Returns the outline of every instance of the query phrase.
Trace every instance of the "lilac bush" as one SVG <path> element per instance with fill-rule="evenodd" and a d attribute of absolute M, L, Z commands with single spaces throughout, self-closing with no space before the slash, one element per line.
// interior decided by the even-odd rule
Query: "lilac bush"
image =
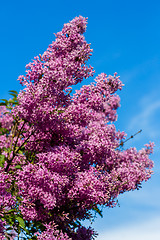
<path fill-rule="evenodd" d="M 12 229 L 18 236 L 23 233 L 26 239 L 71 239 L 76 240 L 81 239 L 90 240 L 95 238 L 96 234 L 93 229 L 82 226 L 82 220 L 94 218 L 94 212 L 101 214 L 101 206 L 112 207 L 116 206 L 118 194 L 141 188 L 142 181 L 146 181 L 151 177 L 153 164 L 149 157 L 153 149 L 153 143 L 149 143 L 142 150 L 138 151 L 134 147 L 126 150 L 120 148 L 127 137 L 125 133 L 116 130 L 114 123 L 117 119 L 117 109 L 120 105 L 120 99 L 116 92 L 122 89 L 123 84 L 116 72 L 113 76 L 108 76 L 104 73 L 98 75 L 93 83 L 83 86 L 71 96 L 72 86 L 94 75 L 93 67 L 86 64 L 92 53 L 91 45 L 86 42 L 83 34 L 86 29 L 87 19 L 80 16 L 74 19 L 63 27 L 62 31 L 57 33 L 55 40 L 42 55 L 35 57 L 33 61 L 26 66 L 26 76 L 19 76 L 19 81 L 25 88 L 17 95 L 16 91 L 9 91 L 14 99 L 2 100 L 0 110 L 0 189 L 1 193 L 0 200 L 0 214 L 1 218 L 0 227 L 0 234 L 4 236 L 9 235 Z"/>

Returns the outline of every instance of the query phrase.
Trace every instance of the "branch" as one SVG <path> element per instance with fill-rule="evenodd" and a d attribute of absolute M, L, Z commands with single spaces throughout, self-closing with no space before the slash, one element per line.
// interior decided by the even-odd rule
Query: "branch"
<path fill-rule="evenodd" d="M 121 141 L 121 142 L 118 147 L 121 147 L 119 146 L 123 147 L 124 143 L 131 139 L 138 134 L 142 132 L 142 130 L 139 130 L 138 132 L 133 135 L 132 135 L 127 139 L 125 141 Z"/>
<path fill-rule="evenodd" d="M 13 152 L 13 155 L 11 159 L 7 161 L 9 162 L 8 163 L 5 169 L 6 173 L 8 171 L 10 164 L 11 166 L 12 161 L 18 152 L 25 144 L 28 140 L 35 132 L 35 130 L 31 132 L 31 133 L 23 143 L 20 147 L 19 146 L 17 150 Z"/>

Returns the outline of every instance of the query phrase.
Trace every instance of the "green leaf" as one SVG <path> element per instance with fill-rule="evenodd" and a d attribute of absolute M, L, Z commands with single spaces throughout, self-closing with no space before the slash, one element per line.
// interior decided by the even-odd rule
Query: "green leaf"
<path fill-rule="evenodd" d="M 23 154 L 24 152 L 21 150 L 18 151 L 19 154 Z"/>
<path fill-rule="evenodd" d="M 9 112 L 4 112 L 3 114 L 5 115 L 6 114 L 12 114 Z"/>
<path fill-rule="evenodd" d="M 28 239 L 29 240 L 37 240 L 37 238 L 38 237 L 34 236 Z"/>
<path fill-rule="evenodd" d="M 5 102 L 0 102 L 0 106 L 7 106 L 7 103 Z"/>
<path fill-rule="evenodd" d="M 22 171 L 22 169 L 21 165 L 16 165 L 15 168 L 17 169 L 21 169 Z"/>
<path fill-rule="evenodd" d="M 24 218 L 22 218 L 18 216 L 16 216 L 16 220 L 19 222 L 19 226 L 23 228 L 25 227 L 25 223 L 23 219 Z"/>
<path fill-rule="evenodd" d="M 6 134 L 9 133 L 9 130 L 5 128 L 0 127 L 0 135 Z"/>
<path fill-rule="evenodd" d="M 0 99 L 1 100 L 5 102 L 6 103 L 9 101 L 5 99 Z"/>
<path fill-rule="evenodd" d="M 13 230 L 13 228 L 9 227 L 5 230 L 10 231 L 8 230 Z"/>
<path fill-rule="evenodd" d="M 12 152 L 12 149 L 4 147 L 4 151 L 10 153 Z"/>
<path fill-rule="evenodd" d="M 9 93 L 10 95 L 16 98 L 17 95 L 13 93 Z"/>
<path fill-rule="evenodd" d="M 9 92 L 13 93 L 18 94 L 18 92 L 14 90 L 10 90 Z"/>
<path fill-rule="evenodd" d="M 103 217 L 102 213 L 102 209 L 101 211 L 98 207 L 95 207 L 91 208 L 98 213 L 101 217 Z"/>
<path fill-rule="evenodd" d="M 11 99 L 11 100 L 8 101 L 8 102 L 13 104 L 17 103 L 17 102 Z"/>
<path fill-rule="evenodd" d="M 12 110 L 12 107 L 7 107 L 7 109 Z"/>
<path fill-rule="evenodd" d="M 0 167 L 4 167 L 5 160 L 5 156 L 4 155 L 0 155 Z"/>
<path fill-rule="evenodd" d="M 16 211 L 13 209 L 11 209 L 7 212 L 10 213 Z"/>
<path fill-rule="evenodd" d="M 16 196 L 16 198 L 18 201 L 22 201 L 22 198 L 20 196 Z"/>
<path fill-rule="evenodd" d="M 73 222 L 72 224 L 74 228 L 77 228 L 79 225 L 77 223 Z"/>
<path fill-rule="evenodd" d="M 10 100 L 9 99 L 8 103 L 14 105 L 18 105 L 18 102 L 16 98 L 14 98 Z M 10 105 L 7 107 L 9 110 Z"/>
<path fill-rule="evenodd" d="M 58 110 L 58 113 L 63 113 L 65 111 L 63 110 Z"/>
<path fill-rule="evenodd" d="M 9 214 L 11 215 L 5 215 L 4 218 L 7 223 L 11 226 L 15 225 L 14 224 L 15 219 L 15 215 L 12 213 Z"/>

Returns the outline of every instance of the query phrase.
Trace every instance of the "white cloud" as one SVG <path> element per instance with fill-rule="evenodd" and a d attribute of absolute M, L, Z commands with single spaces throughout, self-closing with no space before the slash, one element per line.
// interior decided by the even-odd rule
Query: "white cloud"
<path fill-rule="evenodd" d="M 97 240 L 159 240 L 160 238 L 160 217 L 155 217 L 155 218 L 147 220 L 143 222 L 134 223 L 131 225 L 126 225 L 122 227 L 114 228 L 112 230 L 101 232 L 98 237 Z"/>
<path fill-rule="evenodd" d="M 159 125 L 159 119 L 158 115 L 160 115 L 160 99 L 155 99 L 155 94 L 153 94 L 153 93 L 148 96 L 140 100 L 140 103 L 141 107 L 137 106 L 137 109 L 140 109 L 138 114 L 132 118 L 128 127 L 129 130 L 131 130 L 135 128 L 143 128 L 148 133 L 148 137 L 152 138 L 157 137 L 159 137 L 160 133 L 160 129 L 156 127 Z"/>

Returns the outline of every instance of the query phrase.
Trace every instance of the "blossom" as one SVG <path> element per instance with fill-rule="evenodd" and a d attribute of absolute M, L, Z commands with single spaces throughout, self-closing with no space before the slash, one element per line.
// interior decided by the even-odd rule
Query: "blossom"
<path fill-rule="evenodd" d="M 1 129 L 0 142 L 0 190 L 2 194 L 0 198 L 1 215 L 9 221 L 4 224 L 0 221 L 0 231 L 5 231 L 2 225 L 11 224 L 7 217 L 11 212 L 15 230 L 18 223 L 22 230 L 30 229 L 30 234 L 38 239 L 71 239 L 76 240 L 81 239 L 92 240 L 96 235 L 93 229 L 82 227 L 79 221 L 92 218 L 92 211 L 97 210 L 99 206 L 115 207 L 117 201 L 117 197 L 124 192 L 139 189 L 143 181 L 147 181 L 151 177 L 153 164 L 149 157 L 153 150 L 153 143 L 148 144 L 138 152 L 135 147 L 123 150 L 120 147 L 126 136 L 125 132 L 117 131 L 114 123 L 117 119 L 117 110 L 120 106 L 120 98 L 116 92 L 122 90 L 123 84 L 116 72 L 113 76 L 103 73 L 99 74 L 91 84 L 82 86 L 80 90 L 76 90 L 75 94 L 71 95 L 72 86 L 92 76 L 94 71 L 92 66 L 88 66 L 87 62 L 92 54 L 92 50 L 83 35 L 86 29 L 87 19 L 80 16 L 64 25 L 63 29 L 55 35 L 56 39 L 52 42 L 44 53 L 36 57 L 26 67 L 26 76 L 19 76 L 20 83 L 25 87 L 18 95 L 18 104 L 14 106 L 5 114 L 6 106 L 0 107 L 0 125 Z"/>

